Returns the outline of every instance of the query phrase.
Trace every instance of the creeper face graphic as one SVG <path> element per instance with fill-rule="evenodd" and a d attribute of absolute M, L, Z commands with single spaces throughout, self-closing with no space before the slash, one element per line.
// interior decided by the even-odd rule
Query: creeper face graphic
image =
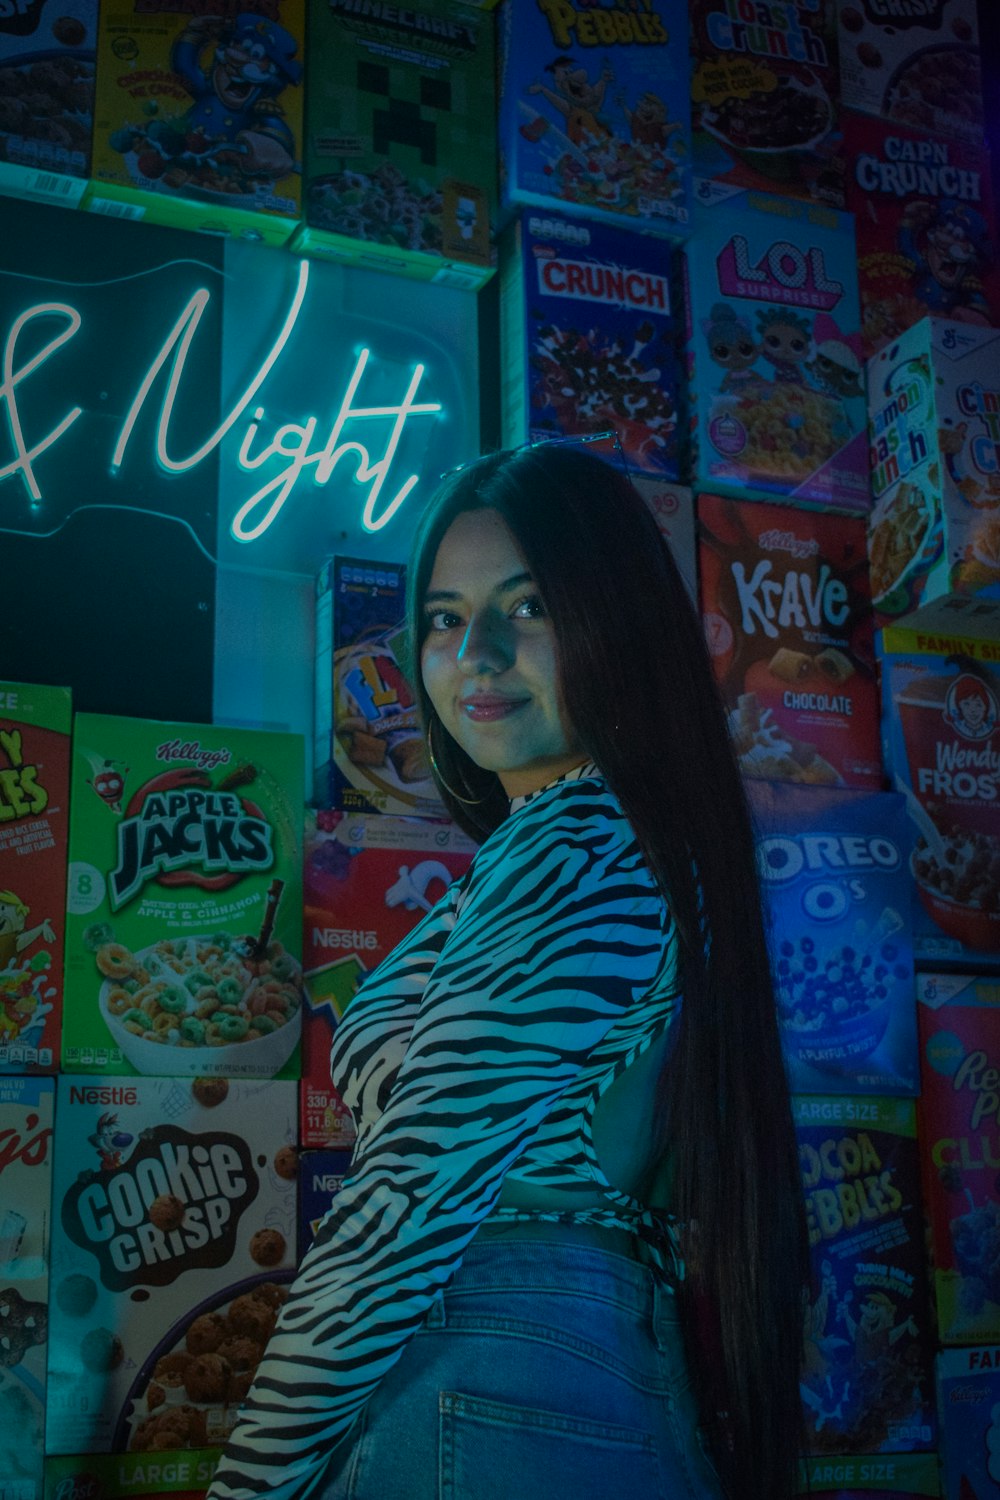
<path fill-rule="evenodd" d="M 437 122 L 425 114 L 427 110 L 451 112 L 451 86 L 447 78 L 438 78 L 421 73 L 419 77 L 419 101 L 396 98 L 390 92 L 390 68 L 364 60 L 358 62 L 357 75 L 358 89 L 364 92 L 383 96 L 387 102 L 384 107 L 374 106 L 372 114 L 372 141 L 375 152 L 388 156 L 392 145 L 414 147 L 419 153 L 421 164 L 431 167 L 438 165 Z"/>

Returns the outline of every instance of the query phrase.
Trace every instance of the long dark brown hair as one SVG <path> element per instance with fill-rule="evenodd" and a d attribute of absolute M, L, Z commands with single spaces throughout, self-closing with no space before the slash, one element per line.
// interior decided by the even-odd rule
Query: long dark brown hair
<path fill-rule="evenodd" d="M 458 513 L 488 507 L 499 513 L 517 540 L 554 627 L 565 708 L 584 753 L 598 765 L 618 799 L 674 916 L 680 936 L 683 995 L 677 1043 L 660 1079 L 659 1140 L 672 1168 L 672 1202 L 668 1206 L 684 1226 L 688 1272 L 682 1304 L 700 1411 L 726 1491 L 739 1500 L 782 1500 L 795 1494 L 801 1418 L 799 1390 L 807 1253 L 800 1181 L 756 871 L 752 825 L 697 614 L 645 503 L 623 474 L 580 448 L 548 445 L 488 455 L 446 479 L 421 519 L 413 546 L 408 582 L 413 682 L 443 780 L 440 792 L 453 819 L 480 842 L 506 818 L 508 804 L 496 774 L 479 768 L 446 731 L 423 687 L 418 666 L 427 624 L 422 605 L 441 538 Z M 473 800 L 458 801 L 448 786 Z"/>

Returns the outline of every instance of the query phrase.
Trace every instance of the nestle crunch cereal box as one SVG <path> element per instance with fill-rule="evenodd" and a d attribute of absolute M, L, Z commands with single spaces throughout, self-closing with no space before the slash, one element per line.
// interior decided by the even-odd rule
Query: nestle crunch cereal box
<path fill-rule="evenodd" d="M 89 173 L 94 99 L 97 0 L 10 0 L 0 8 L 0 192 L 70 206 L 80 203 Z"/>
<path fill-rule="evenodd" d="M 308 1250 L 323 1219 L 328 1212 L 350 1166 L 350 1151 L 314 1150 L 303 1152 L 300 1158 L 299 1198 L 299 1253 L 300 1259 Z"/>
<path fill-rule="evenodd" d="M 995 1344 L 945 1350 L 937 1356 L 936 1367 L 940 1421 L 944 1493 L 962 1500 L 1000 1495 L 1000 1345 Z"/>

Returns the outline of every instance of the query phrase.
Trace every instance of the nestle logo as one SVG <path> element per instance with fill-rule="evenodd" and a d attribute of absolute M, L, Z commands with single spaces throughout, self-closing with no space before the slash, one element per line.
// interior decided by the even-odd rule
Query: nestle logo
<path fill-rule="evenodd" d="M 94 1105 L 135 1105 L 138 1101 L 137 1091 L 134 1087 L 114 1086 L 109 1085 L 80 1087 L 73 1085 L 70 1090 L 70 1102 L 75 1104 Z"/>

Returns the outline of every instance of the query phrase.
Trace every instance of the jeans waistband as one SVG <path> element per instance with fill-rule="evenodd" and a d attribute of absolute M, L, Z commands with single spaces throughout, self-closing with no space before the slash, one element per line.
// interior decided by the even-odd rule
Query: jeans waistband
<path fill-rule="evenodd" d="M 463 1261 L 444 1294 L 446 1300 L 478 1291 L 497 1292 L 549 1292 L 586 1297 L 609 1302 L 637 1316 L 649 1315 L 654 1303 L 673 1302 L 672 1292 L 655 1270 L 630 1257 L 627 1250 L 617 1251 L 594 1245 L 563 1240 L 528 1238 L 476 1239 L 467 1249 Z"/>

